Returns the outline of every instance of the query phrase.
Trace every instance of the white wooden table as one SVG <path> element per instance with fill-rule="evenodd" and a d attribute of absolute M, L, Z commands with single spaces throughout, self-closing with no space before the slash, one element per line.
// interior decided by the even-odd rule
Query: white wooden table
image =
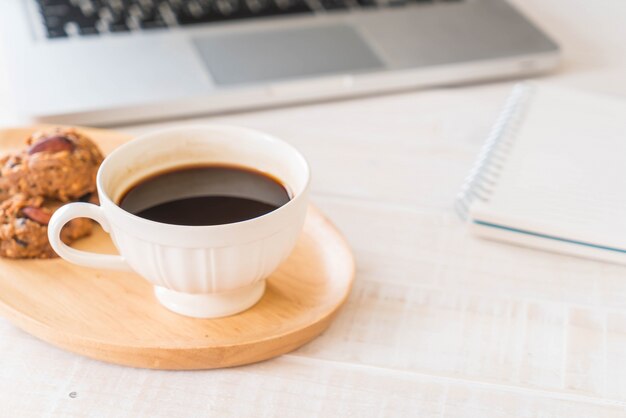
<path fill-rule="evenodd" d="M 227 370 L 192 372 L 169 372 L 132 369 L 97 362 L 62 351 L 41 342 L 0 319 L 0 416 L 14 417 L 127 416 L 131 417 L 284 416 L 557 417 L 626 417 L 626 268 L 473 239 L 451 211 L 452 200 L 512 82 L 437 90 L 202 119 L 242 125 L 268 131 L 294 144 L 308 157 L 314 171 L 313 200 L 346 233 L 359 263 L 356 285 L 347 305 L 327 332 L 296 352 L 259 364 Z M 626 97 L 626 4 L 623 0 L 573 1 L 517 0 L 518 5 L 563 44 L 565 55 L 561 71 L 545 79 L 552 83 Z M 137 135 L 166 124 L 120 128 Z M 10 108 L 3 106 L 2 123 L 11 124 Z"/>

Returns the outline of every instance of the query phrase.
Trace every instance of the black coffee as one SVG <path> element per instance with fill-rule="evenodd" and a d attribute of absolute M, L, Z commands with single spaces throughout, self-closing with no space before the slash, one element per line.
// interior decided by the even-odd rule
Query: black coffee
<path fill-rule="evenodd" d="M 163 172 L 147 178 L 130 188 L 120 199 L 119 206 L 129 212 L 146 219 L 169 224 L 198 226 L 226 224 L 248 220 L 269 213 L 288 202 L 290 198 L 288 191 L 279 181 L 261 172 L 241 167 L 209 165 L 201 166 L 181 167 L 171 171 Z"/>

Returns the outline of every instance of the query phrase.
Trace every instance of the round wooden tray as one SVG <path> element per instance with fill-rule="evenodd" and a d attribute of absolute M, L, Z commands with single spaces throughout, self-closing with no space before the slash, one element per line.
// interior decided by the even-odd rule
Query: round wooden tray
<path fill-rule="evenodd" d="M 204 369 L 234 366 L 257 362 L 291 351 L 314 338 L 327 328 L 339 308 L 347 298 L 354 278 L 354 263 L 351 251 L 343 237 L 316 208 L 310 207 L 303 232 L 292 255 L 268 280 L 266 292 L 261 301 L 245 312 L 230 317 L 215 319 L 194 319 L 175 314 L 162 307 L 154 298 L 151 285 L 136 274 L 96 270 L 76 266 L 62 260 L 0 260 L 0 313 L 14 324 L 35 336 L 61 348 L 96 359 L 128 366 L 161 369 Z M 98 228 L 93 235 L 76 243 L 77 248 L 111 253 L 115 250 L 107 234 Z M 106 152 L 131 138 L 111 131 L 82 129 L 97 141 Z M 0 133 L 0 151 L 21 146 L 31 129 L 9 129 Z"/>

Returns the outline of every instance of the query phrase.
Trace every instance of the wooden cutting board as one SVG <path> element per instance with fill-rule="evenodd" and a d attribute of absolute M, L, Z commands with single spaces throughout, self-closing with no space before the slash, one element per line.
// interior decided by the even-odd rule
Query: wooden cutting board
<path fill-rule="evenodd" d="M 350 248 L 338 230 L 315 208 L 310 207 L 303 232 L 293 253 L 268 280 L 267 290 L 261 301 L 245 312 L 230 317 L 214 319 L 198 319 L 181 316 L 164 309 L 154 298 L 151 285 L 136 274 L 92 269 L 76 266 L 60 259 L 46 260 L 14 260 L 0 259 L 0 314 L 25 331 L 58 347 L 99 360 L 129 366 L 160 369 L 204 369 L 234 366 L 261 361 L 293 350 L 314 338 L 327 328 L 348 295 L 354 279 L 354 261 Z M 93 129 L 81 129 L 95 140 L 105 153 L 132 138 L 117 132 Z M 76 243 L 75 247 L 114 254 L 115 250 L 107 234 L 98 227 L 93 235 Z M 23 141 L 35 128 L 0 130 L 0 152 L 23 146 Z"/>

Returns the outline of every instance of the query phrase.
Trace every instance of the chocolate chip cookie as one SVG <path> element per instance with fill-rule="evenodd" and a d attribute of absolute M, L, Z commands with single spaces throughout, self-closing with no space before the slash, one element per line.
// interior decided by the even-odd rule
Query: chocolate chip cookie
<path fill-rule="evenodd" d="M 56 205 L 44 201 L 43 197 L 28 197 L 22 194 L 17 194 L 6 200 L 0 204 L 0 256 L 11 258 L 52 258 L 57 256 L 50 246 L 47 235 L 47 226 Z M 93 228 L 93 222 L 84 218 L 79 218 L 71 221 L 62 229 L 61 238 L 67 245 L 90 234 Z"/>

